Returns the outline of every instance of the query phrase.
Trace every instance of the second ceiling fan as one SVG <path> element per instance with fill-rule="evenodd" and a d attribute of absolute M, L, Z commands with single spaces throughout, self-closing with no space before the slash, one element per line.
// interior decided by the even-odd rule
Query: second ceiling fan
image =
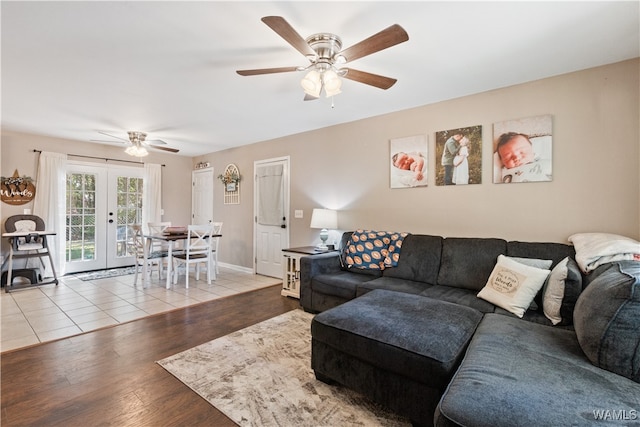
<path fill-rule="evenodd" d="M 342 66 L 345 64 L 409 40 L 408 33 L 399 25 L 395 24 L 348 48 L 343 50 L 341 39 L 336 35 L 329 33 L 318 33 L 303 39 L 284 18 L 277 16 L 262 17 L 262 21 L 309 60 L 310 64 L 306 66 L 298 66 L 260 69 L 237 70 L 238 75 L 247 76 L 298 71 L 308 71 L 301 83 L 306 95 L 305 100 L 318 98 L 323 89 L 327 97 L 340 93 L 341 77 L 383 89 L 388 89 L 396 83 L 395 79 Z"/>

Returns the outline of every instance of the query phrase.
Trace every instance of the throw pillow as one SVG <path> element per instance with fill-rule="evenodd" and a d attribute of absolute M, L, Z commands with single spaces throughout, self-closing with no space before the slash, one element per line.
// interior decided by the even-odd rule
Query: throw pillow
<path fill-rule="evenodd" d="M 545 260 L 532 258 L 516 257 L 507 257 L 525 265 L 542 269 L 550 269 L 553 262 L 552 260 Z M 539 308 L 534 299 L 531 303 L 529 307 L 530 310 L 538 310 Z"/>
<path fill-rule="evenodd" d="M 573 311 L 578 297 L 582 290 L 582 277 L 580 273 L 579 268 L 573 259 L 567 257 L 554 267 L 550 274 L 548 279 L 543 288 L 543 311 L 546 317 L 551 321 L 553 325 L 569 325 L 572 323 Z"/>
<path fill-rule="evenodd" d="M 536 294 L 542 287 L 550 272 L 549 270 L 528 266 L 502 255 L 498 255 L 498 260 L 489 278 L 487 283 L 477 296 L 498 306 L 522 318 L 526 310 L 530 305 Z"/>

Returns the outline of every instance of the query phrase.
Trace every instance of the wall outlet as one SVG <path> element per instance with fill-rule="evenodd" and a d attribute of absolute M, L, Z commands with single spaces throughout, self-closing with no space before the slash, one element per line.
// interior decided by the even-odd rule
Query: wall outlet
<path fill-rule="evenodd" d="M 303 218 L 303 210 L 295 210 L 294 213 L 294 217 L 297 218 Z"/>
<path fill-rule="evenodd" d="M 26 208 L 24 209 L 23 210 L 23 214 L 27 215 L 31 215 L 31 209 L 27 208 Z"/>

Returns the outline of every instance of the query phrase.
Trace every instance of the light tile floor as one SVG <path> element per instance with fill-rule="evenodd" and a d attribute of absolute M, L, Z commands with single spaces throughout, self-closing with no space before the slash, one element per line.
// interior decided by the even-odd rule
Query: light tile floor
<path fill-rule="evenodd" d="M 184 288 L 184 276 L 169 290 L 165 289 L 165 280 L 159 280 L 156 273 L 152 274 L 148 288 L 142 288 L 140 274 L 137 286 L 133 285 L 134 274 L 85 282 L 72 275 L 60 277 L 58 285 L 45 285 L 6 293 L 3 288 L 0 293 L 0 333 L 0 352 L 66 337 L 89 331 L 204 302 L 281 283 L 281 279 L 251 274 L 221 267 L 217 279 L 209 286 L 205 280 L 196 281 L 192 273 L 189 290 Z"/>

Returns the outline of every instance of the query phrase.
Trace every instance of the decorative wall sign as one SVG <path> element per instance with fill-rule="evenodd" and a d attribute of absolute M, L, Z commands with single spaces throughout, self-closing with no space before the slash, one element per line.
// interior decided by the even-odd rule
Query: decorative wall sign
<path fill-rule="evenodd" d="M 445 185 L 456 185 L 481 184 L 482 180 L 482 125 L 477 125 L 468 127 L 455 129 L 445 130 L 436 132 L 436 185 L 440 186 Z"/>
<path fill-rule="evenodd" d="M 493 164 L 493 183 L 508 183 L 552 181 L 552 115 L 543 115 L 533 117 L 494 123 L 493 128 L 494 145 Z"/>
<path fill-rule="evenodd" d="M 408 188 L 428 185 L 427 172 L 427 140 L 426 135 L 418 135 L 414 136 L 394 139 L 390 140 L 390 188 Z"/>
<path fill-rule="evenodd" d="M 224 204 L 239 204 L 239 196 L 240 182 L 241 178 L 238 167 L 234 164 L 230 164 L 226 166 L 224 173 L 218 176 L 218 177 L 224 185 Z"/>
<path fill-rule="evenodd" d="M 22 205 L 30 202 L 35 198 L 36 188 L 31 178 L 26 176 L 20 177 L 16 168 L 12 177 L 1 177 L 0 190 L 0 197 L 3 202 L 12 205 Z"/>

